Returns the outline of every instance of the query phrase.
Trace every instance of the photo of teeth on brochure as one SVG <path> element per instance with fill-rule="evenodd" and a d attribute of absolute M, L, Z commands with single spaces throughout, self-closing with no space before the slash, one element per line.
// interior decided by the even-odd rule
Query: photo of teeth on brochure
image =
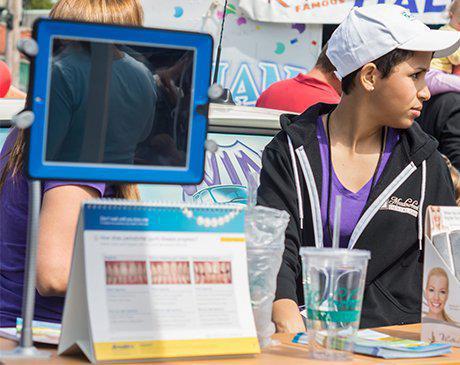
<path fill-rule="evenodd" d="M 92 345 L 83 351 L 91 361 L 134 360 L 204 356 L 218 356 L 259 353 L 259 349 L 250 300 L 244 230 L 244 209 L 240 207 L 221 207 L 180 205 L 176 206 L 147 204 L 133 205 L 118 205 L 114 203 L 85 204 L 80 218 L 80 227 L 77 237 L 69 288 L 63 318 L 63 334 L 59 351 L 65 353 L 79 340 L 66 331 L 78 318 L 77 304 L 82 302 L 82 295 L 86 296 L 88 305 L 87 312 L 89 335 Z M 80 288 L 79 280 L 85 284 Z"/>
<path fill-rule="evenodd" d="M 428 206 L 425 221 L 425 232 L 422 305 L 422 340 L 433 342 L 447 343 L 460 347 L 460 222 L 460 207 L 450 207 Z"/>

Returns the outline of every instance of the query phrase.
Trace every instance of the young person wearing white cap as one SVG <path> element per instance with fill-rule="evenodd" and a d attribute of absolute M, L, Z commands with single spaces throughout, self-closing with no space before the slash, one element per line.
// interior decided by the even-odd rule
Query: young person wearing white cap
<path fill-rule="evenodd" d="M 336 74 L 342 81 L 342 98 L 338 105 L 316 104 L 299 116 L 281 115 L 281 122 L 283 129 L 268 145 L 263 154 L 258 203 L 286 211 L 292 216 L 286 232 L 284 256 L 277 282 L 277 291 L 273 309 L 273 319 L 279 332 L 303 331 L 304 327 L 298 308 L 303 301 L 299 247 L 310 245 L 330 247 L 335 196 L 342 195 L 342 218 L 340 234 L 340 247 L 371 250 L 371 258 L 368 268 L 361 321 L 362 327 L 419 322 L 422 291 L 422 258 L 423 216 L 427 205 L 455 205 L 454 191 L 446 164 L 436 149 L 437 143 L 422 131 L 413 120 L 419 116 L 423 101 L 430 97 L 424 78 L 433 56 L 442 57 L 455 51 L 460 46 L 460 37 L 456 33 L 431 30 L 421 22 L 415 19 L 403 7 L 382 4 L 353 9 L 329 40 L 327 55 L 337 70 Z"/>

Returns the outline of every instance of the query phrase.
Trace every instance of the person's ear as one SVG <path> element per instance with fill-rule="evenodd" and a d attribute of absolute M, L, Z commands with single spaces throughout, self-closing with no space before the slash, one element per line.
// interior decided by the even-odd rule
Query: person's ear
<path fill-rule="evenodd" d="M 367 64 L 363 66 L 359 74 L 359 81 L 361 85 L 366 91 L 371 92 L 375 89 L 375 86 L 379 72 L 375 64 L 373 63 L 367 63 Z"/>

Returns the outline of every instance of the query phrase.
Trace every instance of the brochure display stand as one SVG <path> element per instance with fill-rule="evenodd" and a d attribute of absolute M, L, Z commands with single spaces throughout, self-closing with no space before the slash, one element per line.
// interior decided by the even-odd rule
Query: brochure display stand
<path fill-rule="evenodd" d="M 58 354 L 72 353 L 79 347 L 91 362 L 235 355 L 260 353 L 250 301 L 244 230 L 244 210 L 240 207 L 229 206 L 221 207 L 131 203 L 100 200 L 82 207 L 76 239 L 70 279 L 63 317 L 62 330 Z"/>
<path fill-rule="evenodd" d="M 422 340 L 447 343 L 460 347 L 460 308 L 459 304 L 460 290 L 460 207 L 445 207 L 429 206 L 427 212 L 426 221 L 423 287 L 422 322 Z"/>

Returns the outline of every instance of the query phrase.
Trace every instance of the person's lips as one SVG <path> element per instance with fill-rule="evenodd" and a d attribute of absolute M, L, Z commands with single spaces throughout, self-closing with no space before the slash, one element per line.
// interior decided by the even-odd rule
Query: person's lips
<path fill-rule="evenodd" d="M 416 108 L 412 108 L 411 107 L 410 112 L 414 119 L 417 118 L 421 115 L 421 109 Z"/>
<path fill-rule="evenodd" d="M 441 307 L 441 303 L 439 302 L 430 302 L 430 303 L 432 307 L 437 309 Z"/>

